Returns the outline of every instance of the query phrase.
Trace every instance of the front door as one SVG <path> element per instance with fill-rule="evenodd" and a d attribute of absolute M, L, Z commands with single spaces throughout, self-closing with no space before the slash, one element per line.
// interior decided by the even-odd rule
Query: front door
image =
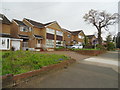
<path fill-rule="evenodd" d="M 41 47 L 41 40 L 37 40 L 37 47 Z"/>

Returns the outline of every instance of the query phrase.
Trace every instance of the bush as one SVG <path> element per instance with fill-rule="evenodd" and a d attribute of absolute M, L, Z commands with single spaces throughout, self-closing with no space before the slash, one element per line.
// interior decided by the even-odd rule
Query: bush
<path fill-rule="evenodd" d="M 97 44 L 96 47 L 96 49 L 105 50 L 106 49 L 104 45 Z"/>
<path fill-rule="evenodd" d="M 110 50 L 108 51 L 113 50 L 115 49 L 115 46 L 113 42 L 109 42 L 108 44 L 107 42 L 107 50 Z"/>
<path fill-rule="evenodd" d="M 58 46 L 60 47 L 56 47 L 55 50 L 60 50 L 66 48 L 62 46 Z"/>

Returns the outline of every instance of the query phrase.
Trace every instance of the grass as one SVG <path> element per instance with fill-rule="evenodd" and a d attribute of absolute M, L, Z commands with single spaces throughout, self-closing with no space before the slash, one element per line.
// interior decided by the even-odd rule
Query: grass
<path fill-rule="evenodd" d="M 86 49 L 88 48 L 79 49 L 71 48 L 73 49 L 69 49 L 73 51 L 85 50 L 101 50 L 99 48 L 95 49 Z"/>
<path fill-rule="evenodd" d="M 27 72 L 33 70 L 39 69 L 44 66 L 47 66 L 52 64 L 56 64 L 62 62 L 62 61 L 70 59 L 70 58 L 67 57 L 63 55 L 49 54 L 41 54 L 37 52 L 23 51 L 7 51 L 9 52 L 4 52 L 2 55 L 2 75 L 9 74 L 14 74 L 14 75 Z"/>

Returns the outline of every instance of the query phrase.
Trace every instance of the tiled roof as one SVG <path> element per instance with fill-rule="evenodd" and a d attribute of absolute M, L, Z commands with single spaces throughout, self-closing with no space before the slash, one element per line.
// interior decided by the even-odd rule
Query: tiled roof
<path fill-rule="evenodd" d="M 62 28 L 63 31 L 71 33 L 72 32 L 66 29 Z"/>
<path fill-rule="evenodd" d="M 95 36 L 96 35 L 86 35 L 86 37 L 91 38 Z"/>
<path fill-rule="evenodd" d="M 38 28 L 44 28 L 45 25 L 41 23 L 28 19 L 24 18 L 26 20 L 32 24 L 34 26 Z"/>
<path fill-rule="evenodd" d="M 1 14 L 0 14 L 0 22 L 2 22 L 4 24 L 11 24 L 10 20 L 8 20 L 8 19 L 5 15 Z"/>
<path fill-rule="evenodd" d="M 83 31 L 81 30 L 77 31 L 72 31 L 71 33 L 74 35 L 76 35 L 80 33 L 81 32 Z"/>
<path fill-rule="evenodd" d="M 26 24 L 25 24 L 21 21 L 14 19 L 13 19 L 18 25 L 27 26 Z"/>

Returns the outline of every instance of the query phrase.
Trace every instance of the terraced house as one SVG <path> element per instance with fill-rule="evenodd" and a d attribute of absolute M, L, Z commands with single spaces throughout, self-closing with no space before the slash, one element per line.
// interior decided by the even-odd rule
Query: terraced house
<path fill-rule="evenodd" d="M 19 42 L 17 44 L 17 48 L 16 46 L 15 50 L 20 50 L 21 48 L 22 39 L 13 38 L 11 35 L 11 27 L 12 23 L 10 21 L 5 15 L 1 14 L 0 15 L 0 50 L 9 50 L 13 47 L 15 46 L 15 42 Z"/>
<path fill-rule="evenodd" d="M 64 34 L 64 38 L 65 44 L 66 46 L 78 44 L 84 44 L 84 39 L 85 35 L 83 31 L 81 30 L 75 31 L 71 31 L 64 29 L 63 28 Z"/>
<path fill-rule="evenodd" d="M 61 28 L 57 22 L 56 21 L 44 24 L 43 24 L 39 22 L 34 21 L 29 19 L 24 18 L 23 20 L 23 24 L 24 22 L 30 29 L 30 34 L 31 38 L 30 36 L 31 42 L 30 41 L 31 47 L 31 49 L 39 51 L 44 49 L 51 50 L 52 50 L 58 46 L 63 46 L 63 37 L 64 39 L 63 34 L 63 32 Z"/>
<path fill-rule="evenodd" d="M 95 35 L 86 35 L 87 39 L 88 39 L 88 43 L 89 45 L 93 45 L 98 44 L 98 41 Z"/>

